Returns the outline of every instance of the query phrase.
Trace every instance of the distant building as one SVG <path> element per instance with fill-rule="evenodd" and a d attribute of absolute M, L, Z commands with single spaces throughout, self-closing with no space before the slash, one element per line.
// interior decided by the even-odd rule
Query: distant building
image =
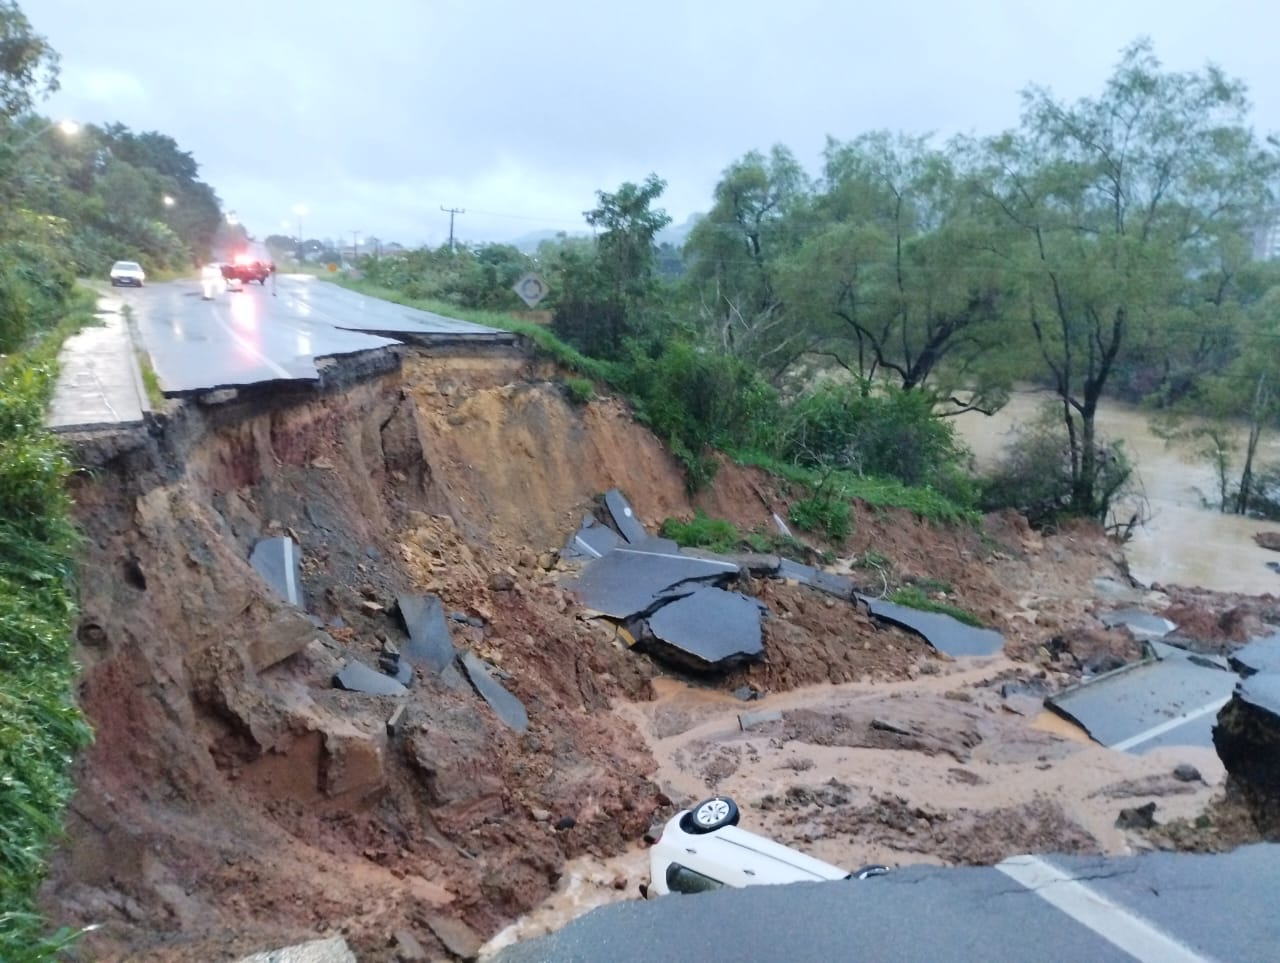
<path fill-rule="evenodd" d="M 1253 239 L 1254 257 L 1260 260 L 1272 260 L 1280 258 L 1280 214 L 1270 221 L 1270 223 L 1255 230 Z"/>

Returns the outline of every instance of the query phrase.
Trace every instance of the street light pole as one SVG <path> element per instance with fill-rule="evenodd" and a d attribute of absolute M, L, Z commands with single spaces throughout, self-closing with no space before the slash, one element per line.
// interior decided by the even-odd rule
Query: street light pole
<path fill-rule="evenodd" d="M 301 265 L 305 257 L 305 243 L 303 235 L 303 216 L 309 213 L 306 205 L 300 203 L 295 205 L 292 209 L 298 220 L 297 260 Z"/>

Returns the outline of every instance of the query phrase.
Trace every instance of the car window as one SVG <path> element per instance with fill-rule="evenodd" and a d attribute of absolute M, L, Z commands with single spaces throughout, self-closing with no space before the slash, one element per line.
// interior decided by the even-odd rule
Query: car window
<path fill-rule="evenodd" d="M 674 862 L 668 866 L 666 873 L 666 880 L 668 888 L 671 892 L 686 893 L 710 892 L 724 887 L 722 882 Z"/>

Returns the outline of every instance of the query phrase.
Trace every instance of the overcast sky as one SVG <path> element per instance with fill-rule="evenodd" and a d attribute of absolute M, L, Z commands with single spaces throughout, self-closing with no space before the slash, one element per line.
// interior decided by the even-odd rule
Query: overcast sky
<path fill-rule="evenodd" d="M 677 222 L 706 207 L 721 170 L 748 150 L 784 142 L 812 169 L 827 135 L 845 140 L 871 129 L 990 134 L 1017 123 L 1020 90 L 1034 82 L 1070 99 L 1099 92 L 1123 46 L 1145 34 L 1171 69 L 1197 69 L 1210 60 L 1249 84 L 1259 132 L 1280 131 L 1280 70 L 1276 70 L 1275 0 L 1075 0 L 1069 4 L 1006 0 L 902 0 L 898 4 L 845 0 L 543 0 L 537 4 L 496 0 L 229 0 L 184 4 L 168 0 L 19 0 L 34 26 L 62 54 L 62 90 L 41 107 L 49 115 L 165 132 L 194 155 L 205 178 L 256 236 L 298 231 L 292 208 L 304 203 L 306 236 L 371 235 L 412 245 L 443 242 L 449 231 L 444 207 L 466 208 L 455 229 L 466 240 L 507 240 L 538 229 L 584 229 L 580 213 L 594 205 L 594 193 L 655 172 L 670 183 L 662 203 Z"/>

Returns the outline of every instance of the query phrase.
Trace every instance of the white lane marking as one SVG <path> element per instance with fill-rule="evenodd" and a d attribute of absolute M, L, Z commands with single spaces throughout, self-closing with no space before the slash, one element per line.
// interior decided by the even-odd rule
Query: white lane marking
<path fill-rule="evenodd" d="M 1177 728 L 1184 724 L 1219 710 L 1231 699 L 1227 696 L 1200 707 L 1183 713 L 1151 728 L 1112 745 L 1108 747 L 1118 751 L 1125 751 L 1164 734 Z"/>
<path fill-rule="evenodd" d="M 1062 912 L 1142 963 L 1213 963 L 1211 958 L 1200 954 L 1146 920 L 1063 872 L 1048 862 L 1032 855 L 1010 857 L 994 867 Z"/>
<path fill-rule="evenodd" d="M 284 564 L 287 600 L 292 604 L 300 607 L 294 571 L 294 544 L 291 538 L 285 538 L 283 542 L 284 550 Z"/>
<path fill-rule="evenodd" d="M 296 377 L 273 360 L 265 355 L 259 348 L 239 334 L 220 314 L 217 309 L 212 309 L 212 313 L 216 321 L 240 347 L 259 360 L 263 365 L 283 379 L 292 379 Z"/>
<path fill-rule="evenodd" d="M 595 558 L 599 558 L 603 557 L 602 553 L 596 550 L 588 543 L 579 536 L 575 535 L 575 541 L 576 545 L 588 552 Z"/>
<path fill-rule="evenodd" d="M 613 551 L 622 553 L 643 555 L 687 561 L 692 561 L 719 567 L 726 571 L 736 570 L 740 567 L 734 563 L 724 562 L 702 558 L 695 556 L 648 551 L 634 548 L 630 549 L 618 547 Z"/>

